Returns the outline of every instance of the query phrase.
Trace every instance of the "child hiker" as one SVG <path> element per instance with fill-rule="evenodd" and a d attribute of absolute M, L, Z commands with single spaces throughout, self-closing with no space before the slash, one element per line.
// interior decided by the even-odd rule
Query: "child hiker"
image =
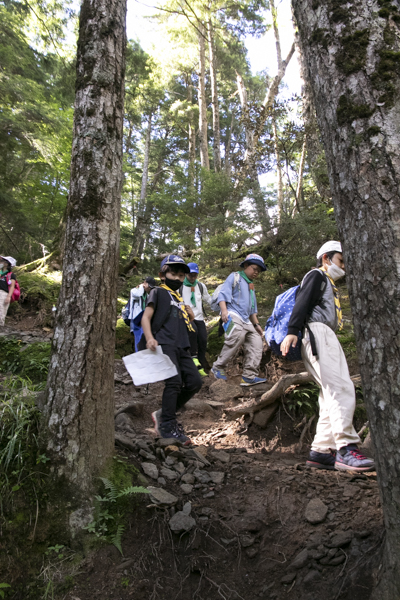
<path fill-rule="evenodd" d="M 150 291 L 156 287 L 156 282 L 153 277 L 148 277 L 143 280 L 143 283 L 136 287 L 131 289 L 130 294 L 129 312 L 128 317 L 130 324 L 130 329 L 134 336 L 135 342 L 135 351 L 138 351 L 138 345 L 142 336 L 143 332 L 141 325 L 136 324 L 135 319 L 145 308 L 148 295 L 149 295 Z"/>
<path fill-rule="evenodd" d="M 222 322 L 227 324 L 231 317 L 235 328 L 228 335 L 225 333 L 225 341 L 221 353 L 213 365 L 211 371 L 217 379 L 227 379 L 224 369 L 227 364 L 236 354 L 241 346 L 244 351 L 243 375 L 240 386 L 250 386 L 263 383 L 267 380 L 257 376 L 262 356 L 263 344 L 263 331 L 258 320 L 256 299 L 253 280 L 257 278 L 261 272 L 267 270 L 262 257 L 256 254 L 249 254 L 240 265 L 241 269 L 238 273 L 231 273 L 223 284 L 218 296 Z"/>
<path fill-rule="evenodd" d="M 342 348 L 335 334 L 335 330 L 342 328 L 342 316 L 338 291 L 335 282 L 345 275 L 341 244 L 336 241 L 328 241 L 317 252 L 317 268 L 306 274 L 299 289 L 289 323 L 287 335 L 281 344 L 282 355 L 286 356 L 291 346 L 295 347 L 298 341 L 299 331 L 304 333 L 301 351 L 303 360 L 307 370 L 320 387 L 319 402 L 319 418 L 307 465 L 315 468 L 347 470 L 358 472 L 375 470 L 374 460 L 364 456 L 358 449 L 360 439 L 353 426 L 353 418 L 355 407 L 355 389 L 350 377 L 347 362 Z M 316 356 L 314 355 L 309 330 L 304 328 L 307 322 L 315 340 Z"/>
<path fill-rule="evenodd" d="M 189 315 L 182 298 L 178 292 L 189 269 L 181 257 L 174 255 L 168 255 L 161 263 L 159 275 L 162 281 L 161 285 L 150 292 L 146 308 L 143 314 L 141 322 L 148 349 L 153 350 L 160 345 L 164 354 L 170 357 L 178 371 L 177 375 L 166 380 L 162 400 L 162 408 L 152 414 L 156 434 L 163 438 L 173 438 L 185 445 L 190 445 L 190 439 L 186 436 L 182 426 L 176 419 L 176 413 L 195 394 L 199 391 L 202 385 L 202 379 L 192 359 L 189 351 L 190 345 L 188 331 L 192 328 L 190 320 L 194 315 Z"/>
<path fill-rule="evenodd" d="M 5 319 L 13 295 L 16 282 L 16 276 L 12 272 L 12 267 L 16 266 L 16 261 L 13 257 L 9 256 L 4 257 L 0 255 L 0 326 L 5 326 Z"/>
<path fill-rule="evenodd" d="M 191 308 L 194 314 L 194 321 L 191 322 L 194 331 L 189 331 L 190 351 L 194 362 L 202 376 L 207 376 L 206 370 L 210 368 L 206 358 L 207 342 L 207 329 L 204 321 L 203 302 L 204 301 L 210 304 L 211 298 L 205 285 L 198 281 L 199 269 L 197 263 L 187 263 L 190 271 L 185 277 L 181 290 L 181 294 L 185 304 Z"/>

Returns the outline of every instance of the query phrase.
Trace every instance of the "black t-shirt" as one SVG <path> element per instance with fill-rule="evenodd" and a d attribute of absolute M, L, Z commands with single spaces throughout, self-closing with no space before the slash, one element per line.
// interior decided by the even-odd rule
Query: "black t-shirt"
<path fill-rule="evenodd" d="M 170 294 L 162 288 L 154 288 L 150 293 L 147 301 L 147 305 L 152 305 L 155 311 L 151 323 L 154 336 L 158 343 L 172 345 L 182 348 L 186 348 L 190 347 L 187 327 L 183 315 L 182 311 L 179 307 L 178 301 Z M 163 325 L 154 333 L 153 325 L 157 322 Z"/>
<path fill-rule="evenodd" d="M 9 277 L 8 274 L 4 274 L 6 275 L 0 276 L 0 290 L 8 293 L 9 291 L 9 286 L 8 281 Z M 11 275 L 11 279 L 16 281 L 16 277 L 12 272 Z"/>

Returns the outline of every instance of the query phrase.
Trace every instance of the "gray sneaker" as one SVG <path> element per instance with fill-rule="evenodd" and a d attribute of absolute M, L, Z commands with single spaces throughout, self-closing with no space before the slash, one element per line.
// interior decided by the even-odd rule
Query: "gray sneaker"
<path fill-rule="evenodd" d="M 356 472 L 375 471 L 375 465 L 374 460 L 363 455 L 358 449 L 357 444 L 350 444 L 341 448 L 336 455 L 335 468 L 338 470 L 346 470 Z"/>

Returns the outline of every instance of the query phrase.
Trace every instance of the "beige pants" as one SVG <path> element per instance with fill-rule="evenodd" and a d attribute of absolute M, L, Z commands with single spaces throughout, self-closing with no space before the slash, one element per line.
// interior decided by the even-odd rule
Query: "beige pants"
<path fill-rule="evenodd" d="M 330 449 L 339 449 L 347 444 L 360 443 L 360 439 L 353 426 L 353 418 L 355 407 L 355 390 L 354 385 L 350 378 L 347 362 L 342 348 L 334 332 L 327 326 L 321 323 L 311 323 L 310 327 L 315 337 L 318 358 L 313 356 L 307 329 L 302 345 L 302 357 L 307 370 L 320 387 L 319 402 L 319 418 L 315 437 L 311 447 L 315 452 L 328 453 Z"/>
<path fill-rule="evenodd" d="M 8 294 L 8 293 L 2 290 L 0 290 L 0 326 L 4 326 L 5 324 L 5 318 L 7 314 L 9 303 L 5 304 L 5 299 L 7 298 Z"/>
<path fill-rule="evenodd" d="M 262 358 L 263 342 L 261 337 L 255 330 L 253 324 L 244 324 L 238 316 L 231 314 L 231 317 L 235 324 L 235 328 L 229 337 L 225 339 L 224 345 L 219 356 L 212 367 L 219 370 L 224 368 L 230 360 L 234 358 L 238 351 L 243 346 L 244 353 L 243 376 L 252 379 L 258 375 L 259 366 Z"/>

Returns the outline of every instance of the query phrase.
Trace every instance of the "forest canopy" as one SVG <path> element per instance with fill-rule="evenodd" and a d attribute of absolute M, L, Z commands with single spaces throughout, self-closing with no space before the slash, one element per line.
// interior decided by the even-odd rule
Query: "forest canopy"
<path fill-rule="evenodd" d="M 128 40 L 125 86 L 124 151 L 120 257 L 121 272 L 132 273 L 132 266 L 142 272 L 155 271 L 160 255 L 174 251 L 201 263 L 203 268 L 225 268 L 252 249 L 262 253 L 280 284 L 299 278 L 312 261 L 315 250 L 326 238 L 336 235 L 325 159 L 309 93 L 289 97 L 285 74 L 287 63 L 297 60 L 293 47 L 287 57 L 282 56 L 279 33 L 279 13 L 272 2 L 249 0 L 207 5 L 197 1 L 188 6 L 176 0 L 161 2 L 151 19 L 160 39 L 151 52 L 145 52 L 137 40 Z M 25 2 L 7 0 L 0 3 L 0 156 L 0 242 L 4 252 L 17 258 L 19 264 L 28 263 L 53 252 L 62 259 L 62 243 L 69 186 L 75 75 L 75 51 L 78 16 L 70 4 L 53 0 Z M 247 52 L 246 39 L 263 36 L 268 29 L 275 34 L 277 57 L 265 56 L 265 69 L 253 75 Z"/>

